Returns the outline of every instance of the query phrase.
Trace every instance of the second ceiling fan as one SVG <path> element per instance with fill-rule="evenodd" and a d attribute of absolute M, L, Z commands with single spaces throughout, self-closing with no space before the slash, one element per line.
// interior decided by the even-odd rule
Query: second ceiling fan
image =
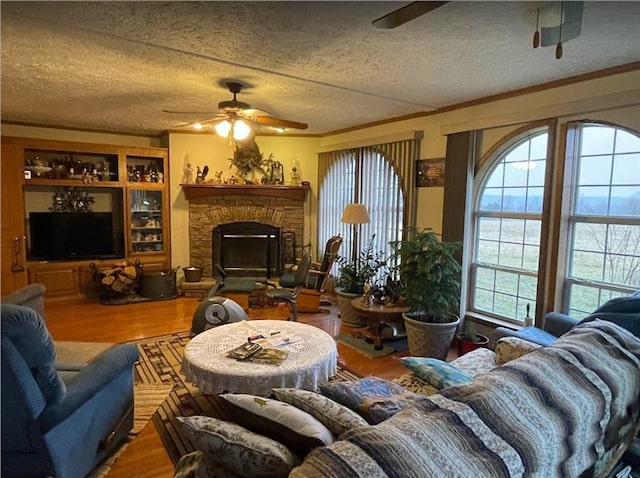
<path fill-rule="evenodd" d="M 262 125 L 278 129 L 298 129 L 303 130 L 309 126 L 305 123 L 297 122 L 274 117 L 269 113 L 263 110 L 253 108 L 248 104 L 237 99 L 237 95 L 241 92 L 244 85 L 235 81 L 227 81 L 226 86 L 233 95 L 232 100 L 218 102 L 218 112 L 215 116 L 188 124 L 200 129 L 207 125 L 212 125 L 219 135 L 225 137 L 231 137 L 236 140 L 243 140 L 252 132 L 251 124 Z M 208 113 L 162 110 L 167 113 L 184 114 L 206 114 Z"/>

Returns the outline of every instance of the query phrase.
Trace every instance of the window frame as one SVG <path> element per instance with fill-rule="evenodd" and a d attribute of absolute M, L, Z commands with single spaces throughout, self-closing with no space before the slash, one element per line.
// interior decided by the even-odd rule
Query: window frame
<path fill-rule="evenodd" d="M 555 263 L 558 274 L 555 281 L 556 295 L 553 304 L 555 310 L 560 310 L 564 313 L 569 313 L 570 303 L 570 286 L 575 285 L 596 286 L 601 292 L 606 291 L 629 295 L 637 289 L 607 282 L 574 278 L 569 276 L 570 263 L 576 224 L 631 225 L 640 225 L 640 220 L 625 216 L 595 215 L 575 214 L 574 209 L 577 196 L 580 154 L 580 147 L 582 143 L 582 131 L 585 127 L 592 126 L 606 127 L 624 131 L 640 138 L 640 132 L 626 126 L 608 121 L 583 119 L 569 122 L 564 125 L 565 133 L 564 171 L 563 182 L 565 193 L 560 210 L 560 235 L 565 241 L 566 246 L 564 254 L 559 255 Z M 611 187 L 610 181 L 606 187 Z"/>
<path fill-rule="evenodd" d="M 541 316 L 539 304 L 542 292 L 540 279 L 545 277 L 545 271 L 543 266 L 546 260 L 545 247 L 545 238 L 548 230 L 550 189 L 549 184 L 550 172 L 553 168 L 553 152 L 555 148 L 555 121 L 544 121 L 528 124 L 515 130 L 503 138 L 484 154 L 475 169 L 471 207 L 470 228 L 470 234 L 467 271 L 469 278 L 466 294 L 466 314 L 482 318 L 491 322 L 520 326 L 524 321 L 473 308 L 477 270 L 482 266 L 481 262 L 476 260 L 479 239 L 478 231 L 479 217 L 526 220 L 535 219 L 540 221 L 540 232 L 538 264 L 535 274 L 524 269 L 513 268 L 492 263 L 490 268 L 497 272 L 504 271 L 537 278 L 537 285 L 535 293 L 535 300 L 536 304 L 534 321 Z M 503 161 L 504 157 L 524 141 L 545 133 L 547 134 L 547 146 L 545 164 L 545 175 L 543 183 L 543 198 L 541 211 L 533 219 L 531 212 L 524 211 L 520 212 L 485 211 L 479 214 L 479 206 L 485 186 L 496 166 Z"/>

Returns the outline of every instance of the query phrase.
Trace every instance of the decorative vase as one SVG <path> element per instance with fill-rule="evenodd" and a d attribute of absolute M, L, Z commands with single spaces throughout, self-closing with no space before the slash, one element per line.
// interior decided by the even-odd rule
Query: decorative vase
<path fill-rule="evenodd" d="M 461 356 L 471 351 L 484 346 L 489 343 L 489 338 L 480 334 L 476 334 L 478 339 L 479 340 L 473 341 L 465 338 L 462 334 L 457 334 L 458 352 L 458 356 Z"/>
<path fill-rule="evenodd" d="M 364 327 L 366 324 L 366 320 L 361 316 L 355 312 L 351 305 L 351 300 L 360 296 L 363 294 L 357 294 L 345 292 L 343 288 L 337 287 L 335 290 L 337 298 L 337 303 L 342 324 L 351 327 Z"/>
<path fill-rule="evenodd" d="M 460 320 L 457 316 L 453 322 L 439 323 L 426 322 L 415 320 L 406 314 L 403 314 L 407 336 L 410 356 L 429 357 L 445 360 L 456 332 Z"/>

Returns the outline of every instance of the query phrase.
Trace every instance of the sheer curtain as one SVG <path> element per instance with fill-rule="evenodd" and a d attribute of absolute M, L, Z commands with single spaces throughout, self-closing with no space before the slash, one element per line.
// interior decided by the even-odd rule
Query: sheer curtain
<path fill-rule="evenodd" d="M 406 226 L 415 222 L 415 163 L 419 149 L 419 140 L 413 139 L 371 146 L 319 153 L 319 207 L 318 244 L 324 244 L 330 236 L 340 233 L 344 239 L 340 254 L 348 257 L 352 247 L 352 226 L 339 222 L 345 205 L 349 203 L 362 203 L 366 205 L 371 223 L 361 225 L 359 236 L 360 251 L 374 233 L 374 251 L 382 250 L 387 255 L 390 251 L 388 242 L 401 239 Z"/>

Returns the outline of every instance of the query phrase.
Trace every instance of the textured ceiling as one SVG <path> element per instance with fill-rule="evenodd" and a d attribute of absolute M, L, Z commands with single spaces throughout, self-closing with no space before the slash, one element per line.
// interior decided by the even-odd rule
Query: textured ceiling
<path fill-rule="evenodd" d="M 224 79 L 236 79 L 248 85 L 238 98 L 277 117 L 310 124 L 305 133 L 324 133 L 403 115 L 425 111 L 640 60 L 640 2 L 585 2 L 581 36 L 564 44 L 564 58 L 556 61 L 553 47 L 533 49 L 530 44 L 535 28 L 535 9 L 551 2 L 452 2 L 394 30 L 375 29 L 370 21 L 405 4 L 396 2 L 1 2 L 1 112 L 3 121 L 153 135 L 191 121 L 207 118 L 207 114 L 183 115 L 163 113 L 162 109 L 216 113 L 218 102 L 232 97 L 221 83 Z"/>

